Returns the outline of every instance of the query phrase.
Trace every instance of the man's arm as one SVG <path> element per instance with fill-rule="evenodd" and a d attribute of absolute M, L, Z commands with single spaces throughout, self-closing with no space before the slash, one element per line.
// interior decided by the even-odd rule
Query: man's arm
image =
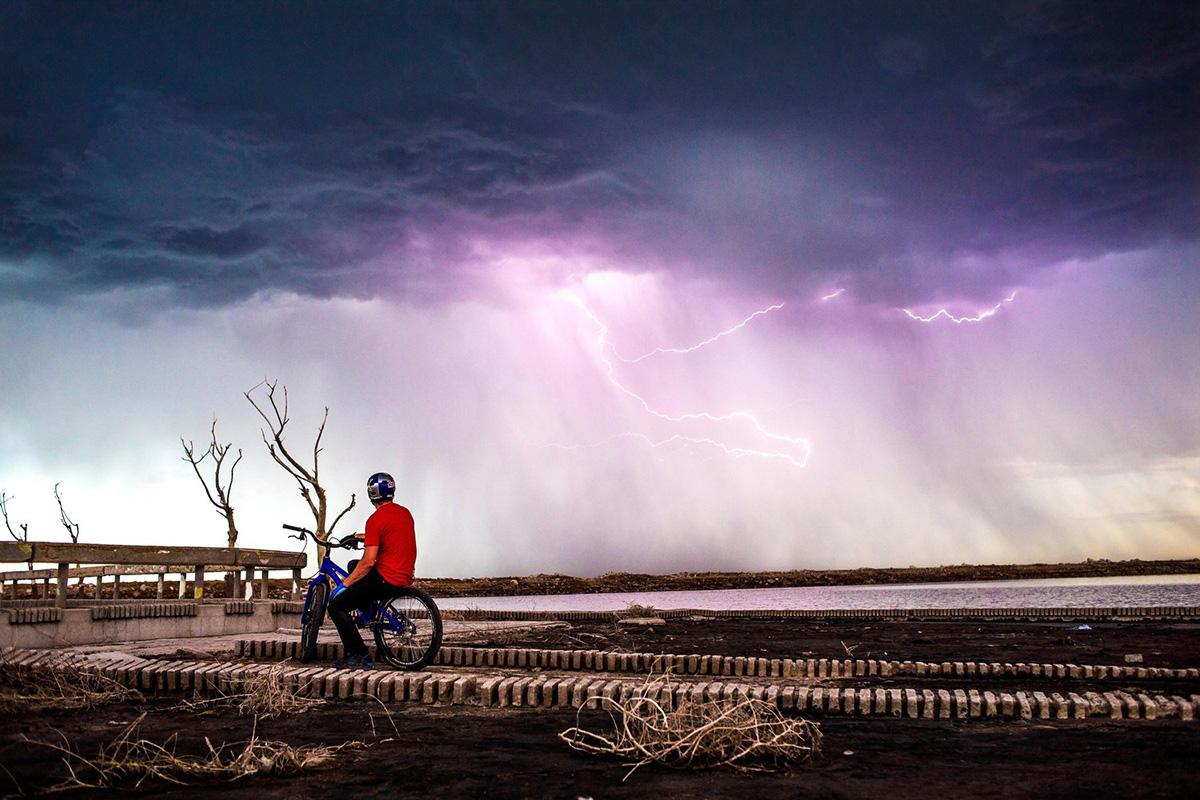
<path fill-rule="evenodd" d="M 349 586 L 363 578 L 370 572 L 376 561 L 379 549 L 378 545 L 364 546 L 363 555 L 353 572 L 347 578 L 343 580 L 343 586 Z"/>

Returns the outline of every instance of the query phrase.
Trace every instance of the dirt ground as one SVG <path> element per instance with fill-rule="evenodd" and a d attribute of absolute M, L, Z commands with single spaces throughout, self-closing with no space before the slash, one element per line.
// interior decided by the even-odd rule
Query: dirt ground
<path fill-rule="evenodd" d="M 53 711 L 5 719 L 0 739 L 0 783 L 9 793 L 37 794 L 67 776 L 61 754 L 39 742 L 69 742 L 83 755 L 93 755 L 147 708 L 139 735 L 161 743 L 177 733 L 179 753 L 201 753 L 205 736 L 215 743 L 244 741 L 251 735 L 298 744 L 362 741 L 370 745 L 363 751 L 344 751 L 331 768 L 291 777 L 258 777 L 181 787 L 150 780 L 138 788 L 72 790 L 72 797 L 128 796 L 245 798 L 255 800 L 298 797 L 601 798 L 831 798 L 1028 797 L 1051 798 L 1085 797 L 1168 798 L 1192 796 L 1200 754 L 1200 725 L 1178 722 L 1000 723 L 822 719 L 823 753 L 815 761 L 783 772 L 747 775 L 726 771 L 685 772 L 647 765 L 625 778 L 628 769 L 618 761 L 574 752 L 556 736 L 577 722 L 573 712 L 512 709 L 490 710 L 402 705 L 387 713 L 368 703 L 331 704 L 294 717 L 255 722 L 228 712 L 201 714 L 180 710 L 174 701 L 157 700 L 149 704 L 122 704 L 84 713 Z M 582 718 L 588 728 L 605 726 L 607 715 L 591 713 Z"/>
<path fill-rule="evenodd" d="M 200 753 L 207 738 L 215 744 L 244 742 L 251 734 L 292 744 L 366 742 L 365 751 L 342 751 L 331 768 L 293 777 L 262 776 L 182 787 L 149 780 L 138 789 L 72 790 L 70 797 L 126 796 L 253 798 L 257 800 L 319 796 L 494 798 L 804 798 L 1059 797 L 1175 798 L 1193 796 L 1200 754 L 1200 722 L 1091 719 L 1066 721 L 927 720 L 815 717 L 824 735 L 822 754 L 811 763 L 776 773 L 747 775 L 726 771 L 685 772 L 647 765 L 630 775 L 620 761 L 574 752 L 556 735 L 577 723 L 575 712 L 528 709 L 486 709 L 399 704 L 387 708 L 368 701 L 325 705 L 303 714 L 255 722 L 225 707 L 206 714 L 181 708 L 179 699 L 159 698 L 80 711 L 53 710 L 0 716 L 0 794 L 36 794 L 62 781 L 68 775 L 61 754 L 41 742 L 67 743 L 83 756 L 93 756 L 145 710 L 139 736 L 160 743 L 178 735 L 178 753 Z M 493 635 L 502 645 L 617 647 L 641 651 L 694 652 L 781 657 L 838 655 L 926 660 L 991 660 L 1121 664 L 1126 653 L 1142 653 L 1147 666 L 1200 666 L 1199 626 L 1134 623 L 1095 625 L 1090 632 L 1052 624 L 811 621 L 681 620 L 647 627 L 610 624 L 575 625 Z M 583 726 L 599 730 L 610 724 L 605 713 L 584 712 Z"/>
<path fill-rule="evenodd" d="M 688 654 L 692 653 L 775 658 L 834 658 L 906 660 L 933 662 L 958 661 L 1124 665 L 1126 655 L 1141 655 L 1143 667 L 1200 667 L 1200 624 L 1143 622 L 1091 623 L 1082 631 L 1078 623 L 1012 622 L 813 620 L 673 619 L 662 625 L 628 625 L 616 623 L 562 623 L 551 628 L 500 632 L 475 638 L 472 642 L 484 646 L 616 648 L 637 652 Z"/>

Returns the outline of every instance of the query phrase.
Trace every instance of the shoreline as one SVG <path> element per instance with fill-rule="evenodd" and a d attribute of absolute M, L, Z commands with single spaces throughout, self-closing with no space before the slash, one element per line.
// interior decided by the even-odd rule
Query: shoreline
<path fill-rule="evenodd" d="M 1067 578 L 1086 578 L 1200 574 L 1200 559 L 1111 561 L 1106 559 L 1090 559 L 1083 562 L 1048 564 L 964 565 L 925 567 L 753 572 L 687 572 L 664 574 L 614 572 L 591 578 L 557 574 L 471 578 L 419 578 L 417 584 L 437 597 L 490 597 L 666 591 L 688 591 L 734 589 L 942 583 Z"/>
<path fill-rule="evenodd" d="M 586 594 L 608 594 L 667 591 L 692 591 L 841 586 L 873 586 L 1067 578 L 1129 577 L 1155 575 L 1200 575 L 1200 559 L 1112 561 L 1103 559 L 1072 563 L 1046 564 L 964 565 L 925 567 L 749 572 L 685 572 L 666 574 L 613 572 L 591 578 L 559 574 L 463 578 L 418 578 L 414 584 L 438 598 L 509 597 Z M 157 593 L 155 581 L 128 579 L 120 584 L 123 599 L 153 599 Z M 289 600 L 292 590 L 292 579 L 270 578 L 270 597 Z M 205 597 L 212 598 L 225 597 L 225 581 L 209 577 L 205 582 Z M 93 586 L 72 585 L 72 597 L 92 599 Z M 37 587 L 32 582 L 20 588 L 24 599 L 37 599 Z M 105 598 L 111 598 L 112 583 L 105 584 Z"/>

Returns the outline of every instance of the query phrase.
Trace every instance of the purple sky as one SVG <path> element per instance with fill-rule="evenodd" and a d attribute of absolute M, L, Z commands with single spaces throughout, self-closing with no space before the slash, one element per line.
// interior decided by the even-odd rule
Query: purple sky
<path fill-rule="evenodd" d="M 1196 556 L 1200 542 L 1200 8 L 1179 2 L 447 3 L 0 3 L 0 481 L 13 523 L 28 522 L 32 539 L 63 538 L 51 489 L 60 480 L 68 510 L 90 540 L 223 543 L 222 524 L 183 461 L 177 438 L 203 439 L 215 413 L 220 434 L 246 452 L 233 495 L 246 546 L 287 547 L 277 524 L 305 521 L 302 500 L 266 454 L 244 392 L 267 376 L 289 386 L 296 447 L 308 447 L 323 405 L 332 408 L 322 467 L 334 497 L 348 498 L 374 470 L 392 471 L 418 522 L 423 575 L 883 566 L 939 563 Z M 359 531 L 367 513 L 361 506 L 346 521 Z"/>

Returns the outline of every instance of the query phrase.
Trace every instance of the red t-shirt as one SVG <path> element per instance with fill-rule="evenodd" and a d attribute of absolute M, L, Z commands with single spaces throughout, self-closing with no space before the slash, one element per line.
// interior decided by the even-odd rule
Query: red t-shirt
<path fill-rule="evenodd" d="M 375 568 L 388 583 L 399 586 L 412 585 L 416 553 L 415 529 L 413 517 L 408 509 L 392 501 L 379 506 L 366 522 L 364 537 L 364 546 L 379 546 Z"/>

